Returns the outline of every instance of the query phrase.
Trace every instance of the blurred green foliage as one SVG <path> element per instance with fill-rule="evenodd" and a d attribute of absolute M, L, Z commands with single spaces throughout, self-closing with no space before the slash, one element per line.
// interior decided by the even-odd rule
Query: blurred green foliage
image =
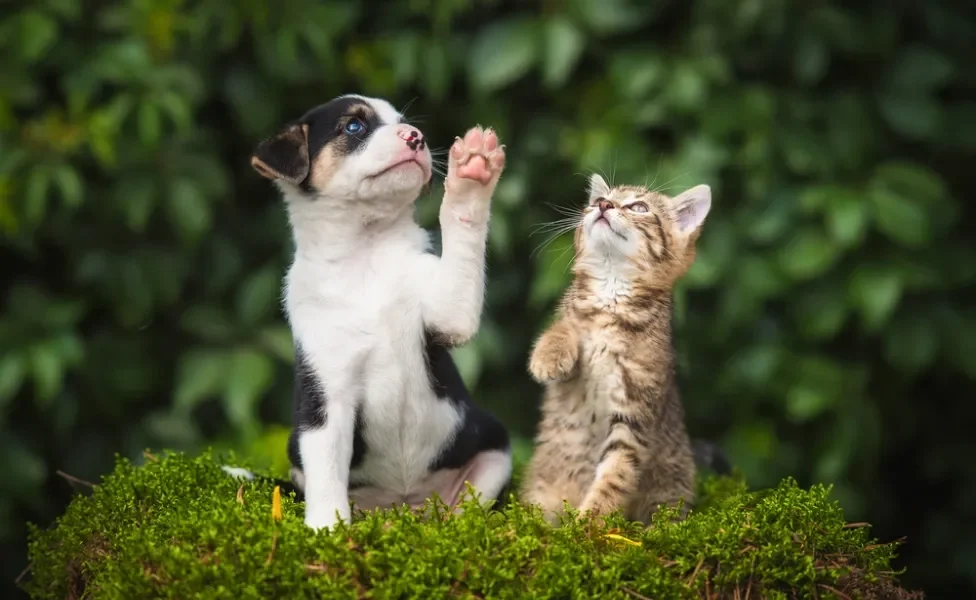
<path fill-rule="evenodd" d="M 455 355 L 476 396 L 513 426 L 524 454 L 534 425 L 539 391 L 524 372 L 527 352 L 568 280 L 569 235 L 534 253 L 544 239 L 533 228 L 583 201 L 584 173 L 603 170 L 617 182 L 644 183 L 672 192 L 706 181 L 716 197 L 695 266 L 677 293 L 677 339 L 690 427 L 696 436 L 721 440 L 754 486 L 768 486 L 791 474 L 803 484 L 829 482 L 850 518 L 871 520 L 881 540 L 905 535 L 906 584 L 938 597 L 960 597 L 976 591 L 976 444 L 971 435 L 976 368 L 976 243 L 966 229 L 974 223 L 976 136 L 976 4 L 938 0 L 922 3 L 768 2 L 576 0 L 524 3 L 454 0 L 225 2 L 217 0 L 18 0 L 0 6 L 0 274 L 5 285 L 0 321 L 0 541 L 11 556 L 0 569 L 5 584 L 24 566 L 25 519 L 45 523 L 62 510 L 71 489 L 55 470 L 92 480 L 112 468 L 114 452 L 137 457 L 145 446 L 196 449 L 217 438 L 236 446 L 258 439 L 262 423 L 287 422 L 292 344 L 280 310 L 280 280 L 290 255 L 289 233 L 277 194 L 247 166 L 252 146 L 284 121 L 341 93 L 360 92 L 394 101 L 442 149 L 473 123 L 493 125 L 509 148 L 508 166 L 494 201 L 486 314 L 478 338 Z M 439 188 L 417 207 L 422 222 L 436 226 Z"/>

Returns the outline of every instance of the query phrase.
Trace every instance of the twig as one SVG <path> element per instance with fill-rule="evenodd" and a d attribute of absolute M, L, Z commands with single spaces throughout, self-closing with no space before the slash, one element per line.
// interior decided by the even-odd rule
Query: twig
<path fill-rule="evenodd" d="M 651 600 L 651 599 L 637 592 L 626 587 L 621 587 L 621 590 L 627 594 L 639 600 Z"/>
<path fill-rule="evenodd" d="M 266 566 L 270 565 L 274 555 L 276 549 L 278 538 L 278 534 L 277 529 L 273 532 L 272 544 L 271 545 L 271 549 L 268 556 L 266 560 Z"/>
<path fill-rule="evenodd" d="M 834 587 L 826 584 L 817 584 L 821 587 L 847 600 L 852 600 L 850 597 Z"/>
<path fill-rule="evenodd" d="M 159 463 L 159 459 L 151 453 L 147 451 L 143 451 L 143 456 L 147 459 L 155 463 Z"/>
<path fill-rule="evenodd" d="M 687 588 L 691 586 L 701 569 L 703 565 L 705 559 L 706 558 L 702 557 L 694 570 L 692 574 L 686 583 Z"/>
<path fill-rule="evenodd" d="M 29 573 L 33 565 L 32 561 L 21 571 L 14 581 L 14 585 L 19 585 L 24 577 Z"/>
<path fill-rule="evenodd" d="M 242 483 L 239 488 L 237 492 L 236 498 L 238 503 L 240 503 L 243 507 L 244 503 L 243 493 L 244 489 L 244 484 Z"/>
<path fill-rule="evenodd" d="M 86 486 L 92 489 L 95 485 L 94 483 L 81 479 L 68 474 L 61 470 L 57 470 L 56 474 L 60 476 L 70 483 L 73 484 L 77 484 Z"/>
<path fill-rule="evenodd" d="M 852 528 L 869 527 L 871 523 L 863 522 L 856 522 L 852 523 L 848 523 L 843 526 L 843 528 Z"/>

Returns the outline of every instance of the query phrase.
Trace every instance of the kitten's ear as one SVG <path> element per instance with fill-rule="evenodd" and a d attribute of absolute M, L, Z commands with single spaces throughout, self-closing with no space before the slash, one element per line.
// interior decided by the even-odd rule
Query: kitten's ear
<path fill-rule="evenodd" d="M 588 186 L 589 202 L 591 203 L 598 198 L 607 196 L 610 192 L 610 187 L 600 175 L 594 173 L 590 177 Z"/>
<path fill-rule="evenodd" d="M 690 189 L 677 196 L 673 200 L 677 225 L 681 233 L 687 235 L 699 230 L 709 212 L 711 203 L 711 191 L 709 185 L 701 184 Z"/>
<path fill-rule="evenodd" d="M 307 125 L 292 124 L 284 128 L 273 136 L 260 143 L 255 150 L 251 158 L 251 166 L 262 176 L 271 180 L 280 179 L 296 185 L 305 180 L 309 171 L 309 158 L 307 138 Z"/>

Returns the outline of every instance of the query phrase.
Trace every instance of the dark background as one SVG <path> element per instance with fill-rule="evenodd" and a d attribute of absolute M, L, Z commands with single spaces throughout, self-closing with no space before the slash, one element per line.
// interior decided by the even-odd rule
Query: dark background
<path fill-rule="evenodd" d="M 657 1 L 586 0 L 533 2 L 240 0 L 30 0 L 0 4 L 0 465 L 0 585 L 7 588 L 25 565 L 25 521 L 47 524 L 62 510 L 73 489 L 55 470 L 95 482 L 118 454 L 139 457 L 143 448 L 261 447 L 281 454 L 283 429 L 289 409 L 291 341 L 279 307 L 280 282 L 292 248 L 278 194 L 248 167 L 249 150 L 284 121 L 343 92 L 389 98 L 443 150 L 471 124 L 493 125 L 508 146 L 508 167 L 494 199 L 487 306 L 481 333 L 455 356 L 476 396 L 521 435 L 520 452 L 527 452 L 540 392 L 525 370 L 528 351 L 568 280 L 569 234 L 533 255 L 545 237 L 532 229 L 584 201 L 585 174 L 600 170 L 619 183 L 647 183 L 673 194 L 704 181 L 715 197 L 695 266 L 676 293 L 683 389 L 693 435 L 719 440 L 755 487 L 767 486 L 786 476 L 831 483 L 850 520 L 869 520 L 882 540 L 908 536 L 902 554 L 906 585 L 925 589 L 931 598 L 960 598 L 976 592 L 976 446 L 972 434 L 976 369 L 976 244 L 973 235 L 976 154 L 976 3 L 945 0 L 921 2 Z M 441 192 L 437 185 L 417 210 L 423 223 L 434 226 Z"/>

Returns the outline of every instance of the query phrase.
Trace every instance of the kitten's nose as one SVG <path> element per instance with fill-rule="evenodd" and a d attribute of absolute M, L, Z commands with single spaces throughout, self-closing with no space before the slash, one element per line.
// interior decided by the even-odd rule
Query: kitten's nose
<path fill-rule="evenodd" d="M 615 207 L 613 205 L 609 200 L 601 200 L 598 205 L 600 210 L 601 214 Z"/>

